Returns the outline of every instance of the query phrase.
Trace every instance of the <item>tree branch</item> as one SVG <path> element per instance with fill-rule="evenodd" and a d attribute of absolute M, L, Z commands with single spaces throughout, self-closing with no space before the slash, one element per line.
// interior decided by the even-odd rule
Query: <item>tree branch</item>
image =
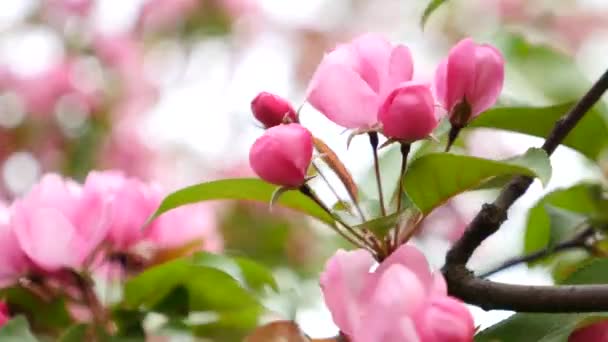
<path fill-rule="evenodd" d="M 496 232 L 507 218 L 507 212 L 510 207 L 529 187 L 534 179 L 524 176 L 516 176 L 506 185 L 493 203 L 483 205 L 480 211 L 468 226 L 462 237 L 454 245 L 447 254 L 445 264 L 442 270 L 448 285 L 448 291 L 451 295 L 487 310 L 492 309 L 502 309 L 529 312 L 571 312 L 608 310 L 608 285 L 544 286 L 511 285 L 484 280 L 476 277 L 467 269 L 466 265 L 476 248 L 488 237 Z M 557 121 L 542 147 L 550 155 L 582 118 L 597 102 L 608 88 L 608 70 L 600 78 L 566 115 Z"/>
<path fill-rule="evenodd" d="M 529 262 L 535 261 L 552 254 L 567 250 L 581 248 L 586 248 L 588 239 L 595 234 L 595 229 L 592 227 L 588 227 L 572 238 L 550 247 L 542 249 L 532 253 L 507 260 L 500 265 L 477 276 L 481 278 L 485 278 L 516 265 Z"/>

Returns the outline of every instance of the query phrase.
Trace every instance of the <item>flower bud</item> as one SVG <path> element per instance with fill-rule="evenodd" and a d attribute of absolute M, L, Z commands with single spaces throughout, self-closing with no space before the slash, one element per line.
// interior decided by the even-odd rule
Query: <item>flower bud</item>
<path fill-rule="evenodd" d="M 298 124 L 289 124 L 285 125 L 280 125 L 270 128 L 259 138 L 255 141 L 250 150 L 249 159 L 251 167 L 258 176 L 267 182 L 281 186 L 294 188 L 302 185 L 305 181 L 307 170 L 312 158 L 313 148 L 312 135 L 307 129 Z"/>
<path fill-rule="evenodd" d="M 412 82 L 405 82 L 391 92 L 381 107 L 379 111 L 378 117 L 383 126 L 383 132 L 387 137 L 407 142 L 412 142 L 427 137 L 438 124 L 438 120 L 435 114 L 434 101 L 430 88 L 424 84 Z"/>
<path fill-rule="evenodd" d="M 257 95 L 251 103 L 251 108 L 255 118 L 258 120 L 267 128 L 273 127 L 288 122 L 298 122 L 297 115 L 295 111 L 289 102 L 281 97 L 267 92 L 262 92 Z"/>
<path fill-rule="evenodd" d="M 478 45 L 468 38 L 462 40 L 451 49 L 448 56 L 439 66 L 436 72 L 435 79 L 436 94 L 440 103 L 448 110 L 452 126 L 463 127 L 472 119 L 495 104 L 503 87 L 504 77 L 504 58 L 496 48 L 486 44 Z"/>

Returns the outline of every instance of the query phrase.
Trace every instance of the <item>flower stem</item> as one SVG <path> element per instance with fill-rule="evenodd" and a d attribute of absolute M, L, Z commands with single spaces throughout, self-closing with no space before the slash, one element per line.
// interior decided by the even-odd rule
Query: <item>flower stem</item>
<path fill-rule="evenodd" d="M 407 163 L 407 159 L 410 151 L 411 145 L 408 143 L 401 143 L 400 148 L 402 158 L 400 171 L 400 175 L 398 181 L 398 189 L 397 206 L 396 213 L 400 213 L 402 202 L 402 198 L 404 193 L 403 186 L 403 179 L 406 169 Z M 393 244 L 393 248 L 397 248 L 399 243 L 400 228 L 400 224 L 397 224 L 395 228 Z"/>
<path fill-rule="evenodd" d="M 374 160 L 374 168 L 376 177 L 376 181 L 378 190 L 380 207 L 382 215 L 385 216 L 387 215 L 386 210 L 381 182 L 380 167 L 378 158 L 378 154 L 377 150 L 379 141 L 378 140 L 378 136 L 377 132 L 368 132 L 370 143 L 372 147 L 373 156 Z"/>
<path fill-rule="evenodd" d="M 375 252 L 374 248 L 366 238 L 357 232 L 341 218 L 335 214 L 325 205 L 311 188 L 306 183 L 299 188 L 300 192 L 311 199 L 320 207 L 327 213 L 332 217 L 345 228 L 348 232 L 354 236 L 354 238 L 348 235 L 342 231 L 335 225 L 333 227 L 336 232 L 344 238 L 356 246 L 363 248 L 368 248 Z"/>

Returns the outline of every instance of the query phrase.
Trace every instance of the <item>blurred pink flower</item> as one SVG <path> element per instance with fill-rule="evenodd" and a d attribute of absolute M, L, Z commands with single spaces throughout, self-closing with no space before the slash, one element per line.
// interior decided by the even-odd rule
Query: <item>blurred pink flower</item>
<path fill-rule="evenodd" d="M 0 328 L 10 320 L 10 315 L 8 307 L 5 302 L 1 302 L 0 300 Z"/>
<path fill-rule="evenodd" d="M 249 161 L 252 168 L 259 177 L 268 182 L 276 185 L 288 187 L 297 187 L 303 184 L 312 159 L 313 149 L 312 134 L 300 124 L 293 124 L 279 125 L 268 129 L 262 136 L 255 141 L 250 150 Z"/>
<path fill-rule="evenodd" d="M 29 269 L 30 264 L 20 247 L 16 236 L 9 222 L 10 210 L 8 206 L 0 202 L 0 287 L 3 287 L 11 285 L 20 277 L 26 274 Z"/>
<path fill-rule="evenodd" d="M 177 25 L 186 17 L 196 11 L 200 8 L 201 1 L 197 0 L 147 0 L 143 5 L 138 22 L 138 26 L 146 30 L 149 29 L 157 30 L 170 28 Z"/>
<path fill-rule="evenodd" d="M 435 89 L 438 100 L 449 113 L 450 120 L 454 126 L 462 127 L 475 117 L 495 104 L 503 87 L 504 77 L 504 60 L 502 54 L 495 48 L 487 44 L 477 45 L 470 37 L 462 40 L 451 49 L 447 58 L 438 65 L 435 77 Z M 466 103 L 466 110 L 458 106 Z"/>
<path fill-rule="evenodd" d="M 53 12 L 62 12 L 67 14 L 80 16 L 84 16 L 88 14 L 93 5 L 93 0 L 43 0 L 48 9 Z"/>
<path fill-rule="evenodd" d="M 473 320 L 465 305 L 461 302 L 448 296 L 444 279 L 440 273 L 432 274 L 425 257 L 415 247 L 403 245 L 387 258 L 371 273 L 371 269 L 375 262 L 372 256 L 365 250 L 347 252 L 340 250 L 329 260 L 320 279 L 325 301 L 335 322 L 343 333 L 353 342 L 383 341 L 388 342 L 406 342 L 410 341 L 433 342 L 445 341 L 458 342 L 472 341 L 474 330 Z"/>
<path fill-rule="evenodd" d="M 259 8 L 258 0 L 217 0 L 220 1 L 222 6 L 228 14 L 232 17 L 237 17 L 250 14 L 255 13 Z"/>
<path fill-rule="evenodd" d="M 157 249 L 169 249 L 182 247 L 193 242 L 197 242 L 198 247 L 194 248 L 212 252 L 220 252 L 223 248 L 223 240 L 218 230 L 215 206 L 211 204 L 201 203 L 180 207 L 163 214 L 154 221 L 146 231 L 146 239 L 152 242 Z"/>
<path fill-rule="evenodd" d="M 425 84 L 413 82 L 404 82 L 394 89 L 386 99 L 379 111 L 378 118 L 382 125 L 383 133 L 388 137 L 400 140 L 408 143 L 428 137 L 438 124 L 438 119 L 435 113 L 435 104 L 433 96 L 429 86 Z"/>
<path fill-rule="evenodd" d="M 20 96 L 24 103 L 25 107 L 29 114 L 36 116 L 47 116 L 54 112 L 58 100 L 62 97 L 68 95 L 72 95 L 77 102 L 88 112 L 94 107 L 99 100 L 97 94 L 93 91 L 89 89 L 82 89 L 74 80 L 75 75 L 74 70 L 74 62 L 67 60 L 48 68 L 48 69 L 42 72 L 30 75 L 23 75 L 11 74 L 5 87 Z"/>
<path fill-rule="evenodd" d="M 463 213 L 451 201 L 433 210 L 423 221 L 418 234 L 424 236 L 430 236 L 447 240 L 447 241 L 454 242 L 460 238 L 466 229 L 468 222 L 465 218 Z"/>
<path fill-rule="evenodd" d="M 27 256 L 33 261 L 36 266 L 45 271 L 51 272 L 59 270 L 65 267 L 79 269 L 86 266 L 86 262 L 91 261 L 93 254 L 108 234 L 109 202 L 103 198 L 101 193 L 92 189 L 84 189 L 78 184 L 54 174 L 47 174 L 42 179 L 31 191 L 22 198 L 15 201 L 11 210 L 11 218 L 10 223 L 16 235 L 19 244 Z"/>
<path fill-rule="evenodd" d="M 608 341 L 608 320 L 603 320 L 586 326 L 578 329 L 568 337 L 568 342 L 603 342 Z"/>
<path fill-rule="evenodd" d="M 84 191 L 91 190 L 100 194 L 105 200 L 111 203 L 109 211 L 109 230 L 107 238 L 113 250 L 125 251 L 142 240 L 144 234 L 143 225 L 156 209 L 162 198 L 161 189 L 146 184 L 135 178 L 127 178 L 121 171 L 107 171 L 103 172 L 93 171 L 88 175 L 84 185 Z"/>
<path fill-rule="evenodd" d="M 411 80 L 413 73 L 413 64 L 409 49 L 402 45 L 393 45 L 382 37 L 374 34 L 366 34 L 356 38 L 351 43 L 339 45 L 323 58 L 312 78 L 308 87 L 307 96 L 309 103 L 332 121 L 344 127 L 354 129 L 363 129 L 370 128 L 378 122 L 377 116 L 379 108 L 391 91 L 400 83 Z"/>

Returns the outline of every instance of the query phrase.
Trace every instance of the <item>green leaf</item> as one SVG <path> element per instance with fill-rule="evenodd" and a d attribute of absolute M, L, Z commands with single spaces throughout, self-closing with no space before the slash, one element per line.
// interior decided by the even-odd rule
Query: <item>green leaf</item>
<path fill-rule="evenodd" d="M 446 2 L 448 1 L 446 0 L 431 0 L 430 2 L 425 9 L 422 16 L 420 25 L 423 29 L 428 19 L 433 12 L 440 6 Z"/>
<path fill-rule="evenodd" d="M 518 313 L 503 321 L 479 333 L 475 337 L 475 342 L 510 342 L 514 341 L 521 342 L 567 342 L 570 334 L 581 324 L 587 320 L 599 316 L 592 313 L 580 314 L 558 314 Z"/>
<path fill-rule="evenodd" d="M 200 265 L 195 259 L 179 259 L 151 268 L 131 279 L 125 283 L 123 309 L 136 309 L 140 308 L 149 309 L 165 309 L 172 313 L 180 312 L 184 309 L 169 304 L 168 296 L 181 302 L 187 297 L 189 311 L 214 311 L 221 312 L 229 310 L 260 308 L 259 302 L 254 295 L 241 286 L 235 278 L 217 268 Z M 186 291 L 178 290 L 182 286 Z"/>
<path fill-rule="evenodd" d="M 153 219 L 170 210 L 185 205 L 204 201 L 215 200 L 249 200 L 269 203 L 273 193 L 277 187 L 258 179 L 241 178 L 239 179 L 226 179 L 197 184 L 177 191 L 167 196 L 163 201 L 160 206 L 152 217 Z M 277 204 L 302 212 L 318 219 L 328 224 L 333 224 L 333 218 L 311 200 L 297 191 L 288 191 L 280 197 Z"/>
<path fill-rule="evenodd" d="M 209 267 L 216 268 L 230 275 L 241 283 L 241 285 L 247 288 L 258 291 L 263 289 L 267 286 L 278 292 L 278 286 L 270 270 L 255 261 L 246 258 L 238 257 L 230 257 L 223 255 L 201 252 L 194 255 L 194 263 L 198 265 Z"/>
<path fill-rule="evenodd" d="M 58 342 L 77 342 L 86 341 L 87 333 L 87 324 L 77 324 L 70 327 L 59 337 Z"/>
<path fill-rule="evenodd" d="M 0 290 L 0 298 L 3 298 L 15 311 L 23 314 L 27 317 L 34 328 L 44 330 L 48 329 L 53 330 L 59 328 L 63 328 L 72 322 L 68 312 L 67 312 L 64 300 L 60 298 L 53 299 L 49 302 L 44 301 L 21 287 L 11 287 Z"/>
<path fill-rule="evenodd" d="M 485 112 L 476 119 L 472 121 L 468 128 L 484 127 L 493 128 L 522 133 L 538 137 L 545 138 L 551 131 L 556 121 L 571 109 L 574 103 L 566 103 L 547 107 L 498 107 Z M 587 157 L 595 161 L 603 150 L 608 147 L 608 117 L 596 108 L 585 115 L 573 130 L 566 137 L 563 144 L 578 151 Z"/>
<path fill-rule="evenodd" d="M 555 242 L 562 240 L 564 236 L 556 229 L 552 230 L 552 222 L 550 214 L 547 210 L 548 206 L 553 208 L 553 216 L 557 214 L 555 208 L 569 211 L 569 212 L 589 217 L 592 220 L 599 210 L 600 198 L 602 190 L 600 184 L 594 184 L 582 183 L 569 188 L 561 189 L 556 190 L 546 195 L 529 211 L 524 241 L 524 252 L 527 254 L 545 248 Z M 553 228 L 556 228 L 555 223 L 559 223 L 562 218 L 555 217 L 553 221 Z"/>
<path fill-rule="evenodd" d="M 374 219 L 358 225 L 352 227 L 355 229 L 361 229 L 365 228 L 372 232 L 374 235 L 380 239 L 384 239 L 391 229 L 395 228 L 398 223 L 406 221 L 413 221 L 417 222 L 420 216 L 420 212 L 415 209 L 402 209 L 401 212 Z"/>
<path fill-rule="evenodd" d="M 0 341 L 5 342 L 38 342 L 38 339 L 34 336 L 30 330 L 29 324 L 27 320 L 24 316 L 16 316 L 0 328 Z"/>
<path fill-rule="evenodd" d="M 590 260 L 586 262 L 575 271 L 569 275 L 569 277 L 563 281 L 563 284 L 570 284 L 574 285 L 581 284 L 608 284 L 608 259 L 604 258 L 596 258 Z"/>
<path fill-rule="evenodd" d="M 415 160 L 409 167 L 403 180 L 406 193 L 423 214 L 426 214 L 452 197 L 465 191 L 474 189 L 495 177 L 507 175 L 524 175 L 539 178 L 545 185 L 551 176 L 551 168 L 549 158 L 542 149 L 530 149 L 523 155 L 516 158 L 500 161 L 491 160 L 467 156 L 444 153 L 434 153 L 423 156 Z"/>

